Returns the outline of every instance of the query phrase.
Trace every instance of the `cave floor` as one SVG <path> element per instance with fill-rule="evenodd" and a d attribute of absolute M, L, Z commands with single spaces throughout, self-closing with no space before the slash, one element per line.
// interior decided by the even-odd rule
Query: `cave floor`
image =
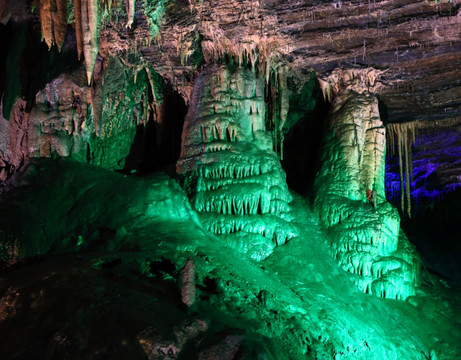
<path fill-rule="evenodd" d="M 0 359 L 144 358 L 155 359 L 233 359 L 240 355 L 246 359 L 458 359 L 461 353 L 461 293 L 458 288 L 426 272 L 417 294 L 405 301 L 383 299 L 358 292 L 352 282 L 349 274 L 340 269 L 327 253 L 326 233 L 321 229 L 305 200 L 296 194 L 292 205 L 300 236 L 279 247 L 264 261 L 256 262 L 239 253 L 203 229 L 176 182 L 162 174 L 141 178 L 114 173 L 66 160 L 45 160 L 37 162 L 15 180 L 14 188 L 5 194 L 0 204 L 0 227 L 3 244 L 15 243 L 3 255 L 23 255 L 24 259 L 10 258 L 12 265 L 0 273 Z M 189 257 L 195 265 L 195 302 L 189 309 L 181 301 L 181 270 Z"/>

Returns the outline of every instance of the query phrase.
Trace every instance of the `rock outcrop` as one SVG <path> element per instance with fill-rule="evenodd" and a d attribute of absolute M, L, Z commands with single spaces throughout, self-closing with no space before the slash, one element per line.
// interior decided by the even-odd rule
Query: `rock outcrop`
<path fill-rule="evenodd" d="M 138 126 L 146 124 L 151 113 L 149 97 L 150 93 L 148 77 L 144 70 L 139 73 L 135 82 L 133 73 L 116 59 L 111 58 L 108 63 L 111 67 L 104 74 L 104 81 L 98 79 L 98 86 L 88 87 L 83 84 L 81 74 L 77 71 L 72 74 L 63 74 L 44 86 L 36 95 L 34 106 L 27 110 L 27 102 L 21 98 L 17 99 L 10 114 L 10 120 L 0 117 L 0 159 L 0 180 L 4 180 L 29 158 L 50 157 L 68 157 L 110 169 L 124 169 L 125 159 L 129 154 Z"/>

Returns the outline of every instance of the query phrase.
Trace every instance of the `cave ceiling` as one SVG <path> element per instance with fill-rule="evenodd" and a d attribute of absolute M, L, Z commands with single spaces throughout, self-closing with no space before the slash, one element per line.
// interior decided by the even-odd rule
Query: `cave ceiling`
<path fill-rule="evenodd" d="M 101 22 L 99 54 L 105 59 L 110 55 L 123 58 L 136 69 L 148 63 L 171 84 L 188 102 L 194 80 L 204 64 L 218 61 L 226 54 L 238 62 L 257 62 L 268 68 L 285 69 L 303 82 L 303 75 L 315 71 L 319 78 L 327 78 L 334 69 L 376 69 L 379 86 L 374 91 L 379 95 L 381 115 L 386 122 L 397 122 L 417 120 L 444 120 L 458 123 L 461 112 L 461 2 L 456 0 L 428 1 L 399 0 L 395 1 L 355 1 L 245 0 L 211 1 L 184 0 L 172 1 L 135 1 L 133 19 L 128 16 L 130 3 L 103 1 L 100 5 L 120 7 L 117 17 Z M 24 1 L 5 1 L 0 9 L 1 22 L 5 24 L 10 18 L 18 21 L 33 18 L 39 28 L 38 13 L 30 11 L 36 2 Z"/>
<path fill-rule="evenodd" d="M 159 71 L 172 81 L 181 82 L 183 72 L 192 61 L 188 60 L 185 66 L 181 65 L 181 53 L 184 49 L 177 50 L 179 33 L 184 47 L 194 43 L 196 32 L 200 32 L 204 55 L 210 61 L 217 42 L 224 43 L 223 39 L 233 45 L 235 51 L 255 42 L 266 52 L 275 53 L 295 71 L 304 72 L 315 70 L 320 77 L 326 76 L 336 68 L 374 68 L 382 71 L 378 81 L 384 85 L 378 92 L 383 105 L 382 115 L 385 120 L 392 122 L 401 121 L 455 119 L 461 115 L 461 2 L 442 1 L 436 2 L 406 0 L 398 1 L 303 1 L 295 0 L 275 1 L 203 1 L 203 5 L 191 0 L 191 6 L 185 1 L 172 2 L 167 8 L 158 46 L 141 47 L 140 52 L 154 64 L 160 64 Z"/>

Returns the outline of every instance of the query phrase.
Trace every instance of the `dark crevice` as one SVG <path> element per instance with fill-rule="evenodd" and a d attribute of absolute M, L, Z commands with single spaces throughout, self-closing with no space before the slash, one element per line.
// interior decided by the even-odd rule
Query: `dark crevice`
<path fill-rule="evenodd" d="M 187 107 L 183 98 L 168 85 L 164 86 L 163 101 L 160 105 L 160 119 L 154 119 L 152 114 L 146 125 L 139 125 L 129 154 L 125 161 L 125 165 L 124 172 L 128 173 L 135 170 L 139 176 L 159 171 L 164 171 L 173 177 L 175 174 L 175 165 L 179 157 L 181 149 L 181 138 L 184 121 L 187 111 Z"/>
<path fill-rule="evenodd" d="M 283 157 L 282 166 L 287 176 L 287 183 L 289 188 L 303 195 L 308 195 L 313 185 L 316 174 L 319 170 L 321 165 L 321 153 L 326 130 L 326 119 L 330 108 L 330 104 L 324 100 L 319 85 L 317 84 L 312 95 L 316 101 L 316 104 L 312 111 L 304 115 L 289 131 L 286 135 L 283 147 L 284 151 Z"/>
<path fill-rule="evenodd" d="M 17 23 L 10 21 L 6 26 L 0 25 L 0 44 L 4 54 L 9 54 L 5 57 L 1 55 L 0 64 L 0 99 L 3 95 L 3 116 L 9 120 L 10 111 L 17 97 L 25 98 L 27 102 L 26 111 L 29 112 L 34 105 L 36 93 L 48 83 L 63 73 L 70 73 L 81 65 L 77 58 L 75 43 L 75 34 L 69 26 L 61 53 L 55 46 L 48 50 L 47 45 L 41 41 L 41 33 L 30 23 Z"/>

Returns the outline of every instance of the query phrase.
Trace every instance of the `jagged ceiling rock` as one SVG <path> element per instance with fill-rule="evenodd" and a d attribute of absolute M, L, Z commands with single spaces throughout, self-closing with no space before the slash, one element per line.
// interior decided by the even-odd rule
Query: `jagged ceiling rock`
<path fill-rule="evenodd" d="M 378 92 L 386 110 L 382 115 L 384 120 L 393 122 L 424 119 L 431 115 L 434 119 L 461 116 L 461 22 L 460 3 L 453 1 L 376 1 L 365 3 L 347 1 L 327 2 L 319 1 L 315 2 L 294 0 L 280 1 L 191 1 L 188 8 L 186 1 L 179 1 L 167 6 L 159 40 L 160 47 L 153 46 L 140 49 L 150 61 L 169 68 L 160 72 L 170 79 L 181 77 L 181 72 L 193 65 L 190 56 L 193 52 L 194 38 L 200 33 L 201 45 L 205 60 L 219 59 L 223 49 L 234 56 L 244 49 L 258 48 L 268 59 L 267 52 L 273 57 L 281 58 L 295 69 L 313 69 L 323 76 L 340 66 L 344 68 L 369 67 L 384 70 L 381 79 L 386 86 Z M 185 66 L 180 65 L 184 58 L 183 52 L 189 55 Z"/>
<path fill-rule="evenodd" d="M 126 3 L 126 9 L 120 2 L 110 10 L 111 1 L 101 3 L 102 12 L 98 18 L 101 31 L 99 52 L 104 57 L 129 51 L 139 54 L 139 58 L 148 63 L 177 89 L 186 100 L 190 99 L 195 70 L 204 61 L 208 63 L 221 59 L 225 53 L 239 62 L 246 61 L 253 65 L 257 62 L 260 70 L 267 74 L 267 70 L 289 65 L 292 71 L 301 73 L 313 69 L 322 77 L 339 67 L 346 69 L 371 67 L 383 71 L 379 80 L 385 85 L 378 93 L 382 105 L 381 114 L 384 121 L 396 122 L 412 120 L 454 118 L 461 115 L 461 22 L 460 2 L 447 0 L 437 1 L 388 0 L 359 3 L 353 1 L 317 2 L 295 0 L 279 1 L 236 1 L 211 1 L 184 0 L 171 2 L 163 0 L 154 2 L 142 1 Z M 80 22 L 90 30 L 84 31 L 89 79 L 96 49 L 95 21 L 93 14 Z M 10 0 L 4 2 L 0 12 L 3 23 L 10 19 L 23 19 L 31 14 Z M 44 33 L 46 42 L 60 42 L 59 28 L 53 27 Z M 49 34 L 52 29 L 58 30 L 53 37 Z M 82 1 L 91 8 L 92 2 Z M 77 35 L 81 36 L 77 25 Z"/>

